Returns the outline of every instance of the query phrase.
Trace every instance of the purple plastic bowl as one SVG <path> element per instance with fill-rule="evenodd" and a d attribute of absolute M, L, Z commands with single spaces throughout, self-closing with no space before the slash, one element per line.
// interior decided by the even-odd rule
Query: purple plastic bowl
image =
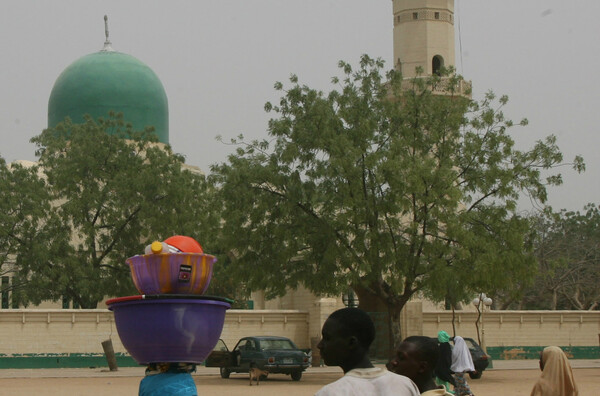
<path fill-rule="evenodd" d="M 117 330 L 123 345 L 133 358 L 140 364 L 167 362 L 201 363 L 206 359 L 218 341 L 223 328 L 226 310 L 232 306 L 225 298 L 191 295 L 163 296 L 155 295 L 153 296 L 134 296 L 117 298 L 107 301 L 108 309 L 113 311 Z"/>
<path fill-rule="evenodd" d="M 138 291 L 142 294 L 203 294 L 209 286 L 212 276 L 213 265 L 216 259 L 213 255 L 194 253 L 171 253 L 169 254 L 149 254 L 130 257 L 126 261 L 130 268 L 133 281 Z"/>

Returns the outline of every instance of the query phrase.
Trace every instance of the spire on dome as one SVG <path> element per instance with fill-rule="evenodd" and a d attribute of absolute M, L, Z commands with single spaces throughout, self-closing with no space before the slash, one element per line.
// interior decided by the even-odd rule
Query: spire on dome
<path fill-rule="evenodd" d="M 103 51 L 110 52 L 115 50 L 111 47 L 111 43 L 109 39 L 108 23 L 108 19 L 107 15 L 104 15 L 105 31 L 105 35 L 106 39 L 104 43 L 103 49 L 100 51 Z"/>

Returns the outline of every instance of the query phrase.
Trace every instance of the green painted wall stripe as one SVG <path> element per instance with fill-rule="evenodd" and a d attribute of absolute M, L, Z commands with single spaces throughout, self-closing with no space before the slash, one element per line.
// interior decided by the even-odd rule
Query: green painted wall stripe
<path fill-rule="evenodd" d="M 103 354 L 76 353 L 64 354 L 16 354 L 12 355 L 0 354 L 0 369 L 16 369 L 21 368 L 25 369 L 48 368 L 85 368 L 108 367 L 107 360 Z M 513 346 L 493 347 L 491 346 L 486 349 L 492 359 L 499 360 L 537 359 L 544 346 Z M 596 359 L 600 358 L 600 347 L 596 346 L 560 346 L 570 359 Z M 131 356 L 121 353 L 116 353 L 117 365 L 120 367 L 138 367 L 139 365 Z"/>
<path fill-rule="evenodd" d="M 490 346 L 486 348 L 488 353 L 493 359 L 502 360 L 539 359 L 540 354 L 544 347 L 544 346 Z M 570 359 L 596 359 L 600 358 L 600 346 L 560 346 L 560 347 Z"/>
<path fill-rule="evenodd" d="M 0 369 L 5 369 L 26 368 L 30 369 L 43 368 L 80 368 L 103 367 L 108 367 L 107 360 L 103 354 L 81 354 L 73 353 L 71 354 L 38 354 L 6 355 L 0 355 Z M 116 353 L 117 366 L 121 367 L 136 367 L 140 365 L 128 355 Z"/>

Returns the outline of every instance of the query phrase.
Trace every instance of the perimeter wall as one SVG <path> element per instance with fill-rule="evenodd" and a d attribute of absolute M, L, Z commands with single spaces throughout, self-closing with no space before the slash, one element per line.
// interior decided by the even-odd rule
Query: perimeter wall
<path fill-rule="evenodd" d="M 136 366 L 135 362 L 128 355 L 120 342 L 111 312 L 104 309 L 87 310 L 51 309 L 9 309 L 0 311 L 0 368 L 77 367 L 107 367 L 101 342 L 111 339 L 119 366 Z M 545 345 L 556 345 L 563 347 L 573 358 L 594 359 L 600 358 L 600 311 L 489 311 L 484 314 L 484 342 L 492 359 L 515 359 L 536 358 L 538 353 Z M 229 310 L 226 317 L 222 338 L 231 349 L 240 337 L 251 335 L 276 335 L 289 337 L 301 348 L 315 348 L 315 343 L 310 334 L 310 315 L 309 311 L 287 310 Z M 422 311 L 420 303 L 411 301 L 403 313 L 403 323 L 406 335 L 421 335 L 436 336 L 439 330 L 444 330 L 453 336 L 452 311 Z M 475 328 L 476 312 L 456 311 L 454 323 L 456 334 L 478 340 Z"/>
<path fill-rule="evenodd" d="M 570 358 L 585 359 L 595 359 L 600 358 L 600 311 L 486 311 L 483 316 L 483 322 L 479 323 L 481 341 L 486 347 L 488 354 L 494 359 L 538 359 L 540 351 L 546 346 L 553 345 L 560 346 Z M 454 331 L 452 325 L 452 312 L 443 311 L 441 312 L 423 312 L 422 322 L 423 326 L 423 335 L 436 336 L 439 330 L 445 330 L 451 335 L 458 335 L 478 340 L 475 324 L 478 316 L 476 312 L 455 312 Z"/>

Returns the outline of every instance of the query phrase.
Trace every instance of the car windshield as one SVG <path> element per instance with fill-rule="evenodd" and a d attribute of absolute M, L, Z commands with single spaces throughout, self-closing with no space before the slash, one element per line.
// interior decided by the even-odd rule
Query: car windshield
<path fill-rule="evenodd" d="M 261 340 L 260 342 L 260 346 L 261 350 L 269 350 L 280 349 L 287 350 L 296 349 L 292 343 L 288 340 Z"/>
<path fill-rule="evenodd" d="M 465 342 L 468 348 L 472 351 L 477 351 L 477 347 L 475 345 L 472 341 L 468 339 L 464 339 Z"/>

